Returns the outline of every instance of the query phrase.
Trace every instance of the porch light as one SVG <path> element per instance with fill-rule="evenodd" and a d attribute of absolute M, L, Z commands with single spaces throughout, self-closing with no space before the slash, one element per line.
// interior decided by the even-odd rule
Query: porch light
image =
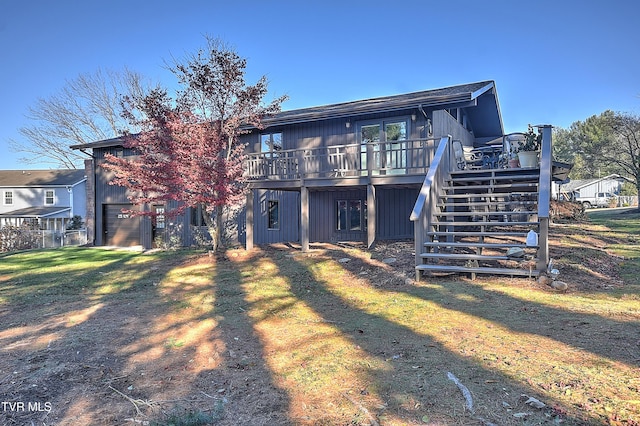
<path fill-rule="evenodd" d="M 351 125 L 350 121 L 346 121 L 345 125 L 347 129 L 351 127 Z"/>

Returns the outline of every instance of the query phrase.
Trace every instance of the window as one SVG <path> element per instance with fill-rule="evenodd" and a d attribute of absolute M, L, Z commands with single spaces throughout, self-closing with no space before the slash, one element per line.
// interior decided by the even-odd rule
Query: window
<path fill-rule="evenodd" d="M 359 133 L 361 170 L 364 175 L 368 166 L 372 168 L 374 174 L 399 174 L 406 173 L 407 161 L 407 146 L 406 141 L 409 135 L 409 119 L 389 119 L 359 124 Z M 372 156 L 373 164 L 367 165 L 367 159 L 368 151 L 370 151 Z"/>
<path fill-rule="evenodd" d="M 156 215 L 154 219 L 156 229 L 163 229 L 166 227 L 165 218 L 165 210 L 164 206 L 154 206 L 154 208 Z"/>
<path fill-rule="evenodd" d="M 270 154 L 271 157 L 278 157 L 278 152 L 283 149 L 282 137 L 282 133 L 271 133 L 260 135 L 261 141 L 261 152 Z"/>
<path fill-rule="evenodd" d="M 13 205 L 13 191 L 5 191 L 4 194 L 4 204 L 7 205 Z"/>
<path fill-rule="evenodd" d="M 45 192 L 45 205 L 53 205 L 55 202 L 55 194 L 53 190 L 48 190 L 46 191 Z"/>
<path fill-rule="evenodd" d="M 359 200 L 339 200 L 337 203 L 337 225 L 336 229 L 339 231 L 362 231 L 366 229 L 366 202 Z"/>
<path fill-rule="evenodd" d="M 275 200 L 268 200 L 268 229 L 272 229 L 276 230 L 279 229 L 279 202 Z"/>
<path fill-rule="evenodd" d="M 190 210 L 191 214 L 190 223 L 193 226 L 206 226 L 206 224 L 204 216 L 205 211 L 202 209 L 202 205 L 197 207 L 192 207 Z"/>

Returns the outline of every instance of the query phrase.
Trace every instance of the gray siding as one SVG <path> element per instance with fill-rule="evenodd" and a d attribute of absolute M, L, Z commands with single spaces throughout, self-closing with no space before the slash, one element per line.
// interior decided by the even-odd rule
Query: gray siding
<path fill-rule="evenodd" d="M 354 189 L 354 190 L 332 191 L 314 191 L 309 193 L 309 204 L 310 242 L 362 241 L 366 241 L 366 229 L 359 231 L 337 231 L 337 202 L 340 200 L 359 200 L 366 202 L 367 197 L 365 189 Z"/>
<path fill-rule="evenodd" d="M 467 130 L 453 117 L 446 111 L 440 110 L 433 112 L 433 132 L 435 137 L 439 138 L 451 135 L 453 140 L 460 140 L 464 146 L 474 146 L 474 136 Z"/>
<path fill-rule="evenodd" d="M 300 240 L 299 234 L 300 224 L 300 196 L 299 192 L 285 191 L 259 190 L 254 192 L 254 242 L 257 244 L 266 244 L 280 242 L 296 242 Z M 279 205 L 279 229 L 268 229 L 268 201 L 278 201 Z"/>
<path fill-rule="evenodd" d="M 115 154 L 118 149 L 114 148 L 96 149 L 94 153 L 97 164 L 95 168 L 96 179 L 95 180 L 95 198 L 96 202 L 95 217 L 95 245 L 105 245 L 104 232 L 104 206 L 111 204 L 131 204 L 127 198 L 127 190 L 123 187 L 109 184 L 109 181 L 113 178 L 113 174 L 103 169 L 100 165 L 104 160 L 104 154 L 108 152 Z M 152 233 L 151 220 L 147 217 L 140 218 L 140 244 L 146 248 L 152 248 Z"/>
<path fill-rule="evenodd" d="M 403 189 L 379 187 L 376 189 L 377 205 L 377 213 L 376 217 L 377 227 L 377 238 L 382 240 L 395 239 L 404 239 L 413 238 L 413 223 L 409 219 L 410 215 L 419 192 L 419 188 L 409 189 Z"/>
<path fill-rule="evenodd" d="M 336 119 L 289 125 L 285 127 L 275 127 L 253 132 L 242 136 L 242 142 L 247 144 L 247 152 L 260 152 L 259 133 L 273 133 L 282 132 L 283 142 L 283 149 L 287 150 L 296 149 L 311 149 L 325 146 L 357 144 L 357 123 L 363 121 L 380 120 L 388 118 L 403 118 L 410 117 L 412 112 L 417 120 L 410 120 L 409 139 L 427 138 L 426 120 L 424 116 L 416 110 L 411 110 L 406 114 L 390 113 L 371 115 L 354 118 Z M 349 127 L 346 126 L 349 121 Z"/>

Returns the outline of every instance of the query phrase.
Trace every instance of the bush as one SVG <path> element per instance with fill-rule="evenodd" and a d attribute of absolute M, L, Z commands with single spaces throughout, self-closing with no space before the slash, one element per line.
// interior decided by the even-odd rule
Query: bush
<path fill-rule="evenodd" d="M 0 229 L 0 252 L 7 252 L 21 250 L 31 249 L 39 247 L 40 240 L 37 232 L 34 232 L 33 227 L 26 225 L 21 226 L 5 226 Z"/>
<path fill-rule="evenodd" d="M 67 230 L 75 230 L 82 229 L 84 222 L 82 221 L 82 217 L 78 215 L 74 215 L 71 219 L 67 226 Z"/>

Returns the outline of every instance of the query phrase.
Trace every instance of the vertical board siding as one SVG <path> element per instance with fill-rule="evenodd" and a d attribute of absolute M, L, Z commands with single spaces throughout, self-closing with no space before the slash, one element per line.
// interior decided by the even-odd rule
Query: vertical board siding
<path fill-rule="evenodd" d="M 290 191 L 256 190 L 254 201 L 254 240 L 256 244 L 265 244 L 281 242 L 296 242 L 300 240 L 299 236 L 300 220 L 300 195 L 298 192 Z M 279 229 L 268 229 L 268 200 L 279 201 Z"/>
<path fill-rule="evenodd" d="M 409 219 L 410 215 L 419 192 L 419 188 L 411 189 L 395 189 L 380 187 L 376 187 L 377 207 L 377 238 L 384 240 L 413 238 L 413 223 Z"/>
<path fill-rule="evenodd" d="M 356 231 L 337 231 L 337 204 L 338 200 L 359 200 L 366 202 L 367 197 L 366 190 L 361 189 L 343 191 L 312 191 L 309 195 L 310 242 L 364 241 L 366 241 L 366 230 Z"/>
<path fill-rule="evenodd" d="M 474 146 L 474 136 L 452 117 L 448 112 L 441 110 L 433 111 L 433 125 L 434 137 L 439 138 L 451 135 L 453 140 L 460 140 L 464 146 Z"/>

